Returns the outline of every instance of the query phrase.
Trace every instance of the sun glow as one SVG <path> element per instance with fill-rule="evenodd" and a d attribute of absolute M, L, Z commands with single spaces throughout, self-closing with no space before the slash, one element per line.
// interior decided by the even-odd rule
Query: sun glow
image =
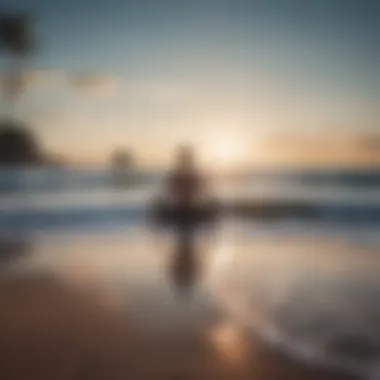
<path fill-rule="evenodd" d="M 242 162 L 246 156 L 247 150 L 243 140 L 238 138 L 234 136 L 221 136 L 209 140 L 209 145 L 206 151 L 205 148 L 205 155 L 210 164 L 218 166 L 227 167 L 233 166 Z"/>

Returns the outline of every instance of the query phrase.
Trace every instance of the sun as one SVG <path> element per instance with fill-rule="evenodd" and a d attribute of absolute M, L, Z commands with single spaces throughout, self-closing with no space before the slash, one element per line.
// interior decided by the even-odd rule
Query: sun
<path fill-rule="evenodd" d="M 246 154 L 246 150 L 243 141 L 235 137 L 227 136 L 220 136 L 211 140 L 206 152 L 208 159 L 213 165 L 226 167 L 233 166 L 242 160 Z"/>
<path fill-rule="evenodd" d="M 214 152 L 215 156 L 221 159 L 226 160 L 233 160 L 238 154 L 239 153 L 235 142 L 226 140 L 222 140 L 217 143 L 214 148 Z"/>

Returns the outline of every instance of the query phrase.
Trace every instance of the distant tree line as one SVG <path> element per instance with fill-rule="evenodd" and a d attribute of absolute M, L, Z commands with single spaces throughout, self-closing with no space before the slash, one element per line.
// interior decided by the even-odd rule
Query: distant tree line
<path fill-rule="evenodd" d="M 14 165 L 37 164 L 43 163 L 45 161 L 43 153 L 42 153 L 36 138 L 31 131 L 17 122 L 9 121 L 2 121 L 0 124 L 0 165 Z"/>

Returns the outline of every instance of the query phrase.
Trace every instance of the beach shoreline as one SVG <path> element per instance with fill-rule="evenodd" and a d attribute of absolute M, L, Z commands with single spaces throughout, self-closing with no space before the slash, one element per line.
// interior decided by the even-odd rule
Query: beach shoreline
<path fill-rule="evenodd" d="M 173 277 L 174 248 L 170 239 L 164 242 L 157 237 L 148 244 L 146 231 L 140 235 L 136 232 L 125 234 L 119 232 L 106 234 L 51 236 L 36 242 L 14 262 L 13 271 L 7 270 L 4 261 L 0 279 L 0 377 L 6 379 L 127 379 L 253 379 L 274 379 L 350 380 L 354 377 L 305 362 L 280 349 L 263 341 L 255 331 L 242 326 L 209 291 L 207 282 L 202 282 L 202 278 L 194 278 L 193 289 L 186 294 Z M 181 272 L 181 276 L 207 277 L 207 272 L 199 273 Z M 201 259 L 212 260 L 205 254 L 201 254 Z"/>
<path fill-rule="evenodd" d="M 233 333 L 226 330 L 226 337 L 221 336 L 210 339 L 201 322 L 185 326 L 167 326 L 164 331 L 158 331 L 135 322 L 127 313 L 116 313 L 100 302 L 98 297 L 72 286 L 66 285 L 49 276 L 33 276 L 28 278 L 1 278 L 0 283 L 0 309 L 2 313 L 0 317 L 0 376 L 5 379 L 114 379 L 253 379 L 283 379 L 348 380 L 354 377 L 342 375 L 337 372 L 307 365 L 251 336 L 253 339 L 243 339 L 240 347 L 228 342 L 228 335 Z M 206 330 L 218 328 L 218 319 L 225 318 L 219 315 Z M 231 335 L 232 340 L 237 338 Z"/>

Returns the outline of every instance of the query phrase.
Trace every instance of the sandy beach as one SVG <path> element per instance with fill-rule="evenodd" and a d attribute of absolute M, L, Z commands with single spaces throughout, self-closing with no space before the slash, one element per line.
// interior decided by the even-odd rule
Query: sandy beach
<path fill-rule="evenodd" d="M 212 266 L 211 254 L 204 251 L 211 243 L 203 243 L 192 264 L 176 264 L 175 248 L 171 241 L 150 236 L 143 239 L 133 232 L 129 234 L 115 233 L 104 236 L 97 234 L 84 235 L 76 234 L 66 237 L 35 238 L 24 244 L 24 251 L 10 257 L 3 255 L 0 289 L 0 379 L 171 379 L 342 379 L 349 378 L 307 365 L 262 343 L 260 339 L 234 320 L 210 293 L 207 282 Z"/>

